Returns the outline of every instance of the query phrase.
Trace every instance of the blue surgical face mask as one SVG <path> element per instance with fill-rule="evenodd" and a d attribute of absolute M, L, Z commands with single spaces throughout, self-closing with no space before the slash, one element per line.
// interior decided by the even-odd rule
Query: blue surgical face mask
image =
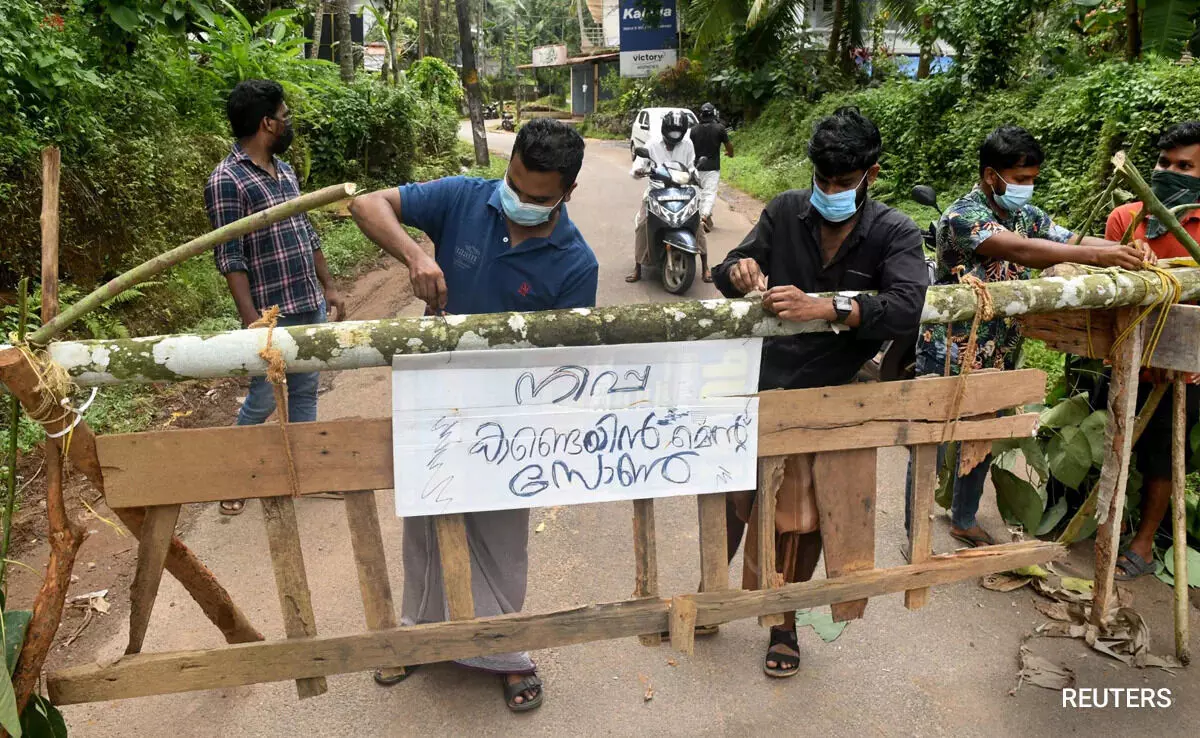
<path fill-rule="evenodd" d="M 820 189 L 814 177 L 812 185 L 811 203 L 825 220 L 834 223 L 840 223 L 846 221 L 854 215 L 858 208 L 857 196 L 859 190 L 866 178 L 866 173 L 863 178 L 854 188 L 831 195 L 825 193 Z"/>
<path fill-rule="evenodd" d="M 994 199 L 999 206 L 1010 213 L 1014 213 L 1022 209 L 1032 198 L 1034 190 L 1034 185 L 1021 185 L 1009 183 L 1001 177 L 997 171 L 997 176 L 1006 184 L 1006 191 L 1002 194 L 993 192 Z"/>
<path fill-rule="evenodd" d="M 507 217 L 515 223 L 522 226 L 531 227 L 541 225 L 548 221 L 557 207 L 561 204 L 562 198 L 552 206 L 546 206 L 522 202 L 517 194 L 509 184 L 506 173 L 500 184 L 501 205 Z"/>

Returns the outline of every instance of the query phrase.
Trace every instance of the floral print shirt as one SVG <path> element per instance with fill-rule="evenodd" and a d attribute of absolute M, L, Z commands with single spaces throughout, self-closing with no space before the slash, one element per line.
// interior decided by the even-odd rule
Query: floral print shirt
<path fill-rule="evenodd" d="M 1056 224 L 1042 209 L 1027 204 L 1019 211 L 1001 219 L 990 206 L 986 195 L 977 184 L 972 191 L 952 204 L 939 220 L 937 228 L 937 262 L 936 285 L 959 283 L 958 267 L 962 267 L 962 274 L 971 274 L 986 282 L 1021 280 L 1031 278 L 1034 269 L 1019 264 L 982 255 L 977 252 L 978 247 L 991 236 L 1006 230 L 1022 236 L 1041 238 L 1066 244 L 1075 234 Z M 947 329 L 951 328 L 950 345 L 950 374 L 957 374 L 969 339 L 971 320 L 950 325 L 923 325 L 917 347 L 918 374 L 944 373 Z M 980 323 L 977 334 L 977 350 L 973 371 L 985 368 L 1012 369 L 1016 367 L 1022 341 L 1018 322 L 1012 318 L 998 318 Z"/>

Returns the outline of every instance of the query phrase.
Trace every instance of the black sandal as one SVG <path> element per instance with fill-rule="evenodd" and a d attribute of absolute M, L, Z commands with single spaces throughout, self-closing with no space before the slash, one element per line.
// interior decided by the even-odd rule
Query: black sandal
<path fill-rule="evenodd" d="M 544 696 L 541 679 L 535 674 L 525 675 L 519 682 L 507 683 L 507 675 L 501 675 L 507 707 L 514 712 L 520 712 L 532 710 L 541 706 Z M 524 692 L 537 690 L 535 696 L 520 703 L 513 701 Z"/>
<path fill-rule="evenodd" d="M 393 673 L 385 674 L 383 669 L 374 671 L 373 678 L 376 683 L 381 686 L 388 687 L 396 685 L 404 681 L 418 669 L 419 665 L 414 665 L 398 668 L 399 673 Z M 398 669 L 388 669 L 387 672 L 394 672 Z"/>
<path fill-rule="evenodd" d="M 770 631 L 770 641 L 766 657 L 764 658 L 763 669 L 767 675 L 776 678 L 785 678 L 793 676 L 797 673 L 800 660 L 797 634 L 794 629 L 788 630 L 779 629 L 772 627 Z M 773 649 L 778 646 L 784 646 L 795 651 L 796 655 L 782 653 Z M 775 668 L 767 664 L 767 660 L 776 662 Z"/>

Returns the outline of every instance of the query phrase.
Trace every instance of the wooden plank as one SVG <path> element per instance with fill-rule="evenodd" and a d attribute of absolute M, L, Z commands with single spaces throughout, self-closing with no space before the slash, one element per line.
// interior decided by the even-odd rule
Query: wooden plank
<path fill-rule="evenodd" d="M 678 596 L 671 599 L 669 617 L 669 633 L 671 645 L 674 650 L 691 656 L 694 652 L 694 643 L 697 608 L 695 601 L 685 597 Z"/>
<path fill-rule="evenodd" d="M 819 454 L 814 457 L 814 488 L 820 520 L 820 530 L 827 577 L 832 578 L 855 572 L 873 569 L 875 562 L 875 532 L 877 449 L 870 448 Z M 833 619 L 839 622 L 861 618 L 865 611 L 867 599 L 834 603 L 831 607 Z"/>
<path fill-rule="evenodd" d="M 759 570 L 759 590 L 766 590 L 777 588 L 783 582 L 777 571 L 776 552 L 776 534 L 775 511 L 778 491 L 782 482 L 784 458 L 777 457 L 764 459 L 760 458 L 758 475 L 759 487 L 755 507 L 756 513 L 754 523 L 757 528 L 757 540 L 758 544 L 757 559 Z M 781 612 L 764 614 L 759 617 L 758 622 L 761 627 L 775 627 L 783 624 L 785 615 Z"/>
<path fill-rule="evenodd" d="M 1124 509 L 1134 424 L 1143 340 L 1144 327 L 1137 330 L 1120 346 L 1112 362 L 1112 375 L 1108 403 L 1108 418 L 1106 428 L 1106 451 L 1099 482 L 1097 509 L 1103 514 L 1096 534 L 1094 591 L 1091 622 L 1103 631 L 1115 591 L 1114 585 L 1115 567 L 1119 551 L 1120 532 Z M 1119 317 L 1118 327 L 1123 328 L 1131 324 L 1135 316 L 1134 309 L 1124 309 Z"/>
<path fill-rule="evenodd" d="M 366 624 L 369 630 L 380 630 L 397 627 L 397 621 L 374 490 L 363 490 L 345 494 L 344 500 L 347 519 L 360 587 Z M 388 677 L 404 674 L 404 665 L 393 668 L 380 669 L 381 676 Z"/>
<path fill-rule="evenodd" d="M 931 541 L 932 527 L 930 518 L 935 500 L 937 484 L 937 444 L 924 444 L 912 447 L 911 484 L 913 497 L 910 508 L 911 516 L 909 523 L 909 545 L 908 550 L 910 563 L 919 564 L 929 559 L 932 555 L 932 545 Z M 928 588 L 905 590 L 905 608 L 912 610 L 919 609 L 926 604 L 928 596 Z"/>
<path fill-rule="evenodd" d="M 444 591 L 451 620 L 463 620 L 475 618 L 472 588 L 472 572 L 464 518 L 463 514 L 434 516 L 435 527 L 442 569 Z"/>
<path fill-rule="evenodd" d="M 654 505 L 654 499 L 633 500 L 633 520 L 635 575 L 634 597 L 654 596 L 658 594 L 658 577 Z M 645 646 L 657 646 L 661 644 L 661 633 L 663 628 L 649 633 L 639 634 L 639 641 Z"/>
<path fill-rule="evenodd" d="M 299 641 L 281 641 L 220 647 L 215 649 L 125 656 L 112 665 L 91 665 L 68 668 L 48 676 L 49 697 L 57 705 L 120 699 L 363 671 L 401 661 L 412 664 L 431 663 L 498 653 L 533 650 L 622 637 L 668 629 L 669 599 L 645 598 L 538 614 L 511 614 L 474 620 L 434 623 L 345 636 L 325 636 Z M 712 625 L 743 618 L 938 585 L 1058 559 L 1067 554 L 1065 546 L 1039 541 L 1000 545 L 934 557 L 920 564 L 861 572 L 834 579 L 792 584 L 768 591 L 733 590 L 687 595 L 697 606 L 697 625 Z"/>
<path fill-rule="evenodd" d="M 910 421 L 873 421 L 837 429 L 826 429 L 799 427 L 765 433 L 760 427 L 758 452 L 760 457 L 798 453 L 817 453 L 862 448 L 877 448 L 925 444 L 942 441 L 944 424 L 940 422 Z M 945 440 L 978 440 L 1023 437 L 1032 435 L 1037 426 L 1038 414 L 1027 413 L 1003 417 L 971 420 L 961 420 L 953 424 Z M 886 398 L 874 401 L 886 405 Z"/>
<path fill-rule="evenodd" d="M 1107 358 L 1111 351 L 1112 344 L 1117 334 L 1115 330 L 1115 310 L 1078 310 L 1026 315 L 1020 318 L 1023 335 L 1043 341 L 1051 348 L 1059 351 L 1089 358 Z"/>
<path fill-rule="evenodd" d="M 286 634 L 288 638 L 308 638 L 317 634 L 309 587 L 307 581 L 293 497 L 270 497 L 262 500 L 264 522 Z M 298 696 L 302 699 L 317 696 L 327 691 L 327 683 L 323 677 L 298 679 L 296 683 Z"/>
<path fill-rule="evenodd" d="M 1174 626 L 1176 658 L 1185 666 L 1190 663 L 1189 622 L 1189 584 L 1187 554 L 1186 505 L 1187 452 L 1188 432 L 1186 401 L 1187 380 L 1183 374 L 1178 373 L 1174 379 L 1172 454 L 1172 526 L 1174 590 Z"/>
<path fill-rule="evenodd" d="M 181 505 L 147 507 L 139 541 L 136 571 L 130 590 L 130 634 L 126 654 L 137 653 L 141 651 L 150 618 L 161 580 L 165 563 L 180 511 Z"/>
<path fill-rule="evenodd" d="M 282 443 L 278 430 L 269 426 L 231 426 L 218 428 L 163 431 L 105 436 L 96 439 L 108 503 L 115 508 L 291 495 Z M 947 400 L 959 378 L 949 377 L 878 384 L 767 392 L 760 394 L 759 456 L 767 456 L 925 443 L 942 440 Z M 290 425 L 289 432 L 302 494 L 391 488 L 394 482 L 391 419 L 348 419 Z M 961 415 L 964 419 L 1043 399 L 1044 374 L 1036 370 L 973 374 L 968 377 Z M 1030 435 L 1036 425 L 1036 414 L 966 420 L 954 424 L 949 440 L 978 440 Z M 211 468 L 221 467 L 220 484 L 213 484 Z"/>
<path fill-rule="evenodd" d="M 1163 331 L 1148 365 L 1153 367 L 1188 372 L 1200 372 L 1200 306 L 1188 305 L 1174 305 L 1170 309 Z M 1156 316 L 1152 315 L 1147 320 L 1152 322 Z"/>
<path fill-rule="evenodd" d="M 701 574 L 700 592 L 727 590 L 729 586 L 729 562 L 726 519 L 726 496 L 722 494 L 705 494 L 697 496 Z"/>

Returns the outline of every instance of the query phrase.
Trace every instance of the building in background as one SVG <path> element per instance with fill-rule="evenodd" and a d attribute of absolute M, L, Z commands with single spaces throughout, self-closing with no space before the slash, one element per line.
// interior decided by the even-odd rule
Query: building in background
<path fill-rule="evenodd" d="M 894 21 L 888 23 L 883 33 L 883 44 L 903 73 L 915 77 L 920 54 L 920 48 L 916 41 L 909 39 Z M 821 46 L 828 46 L 831 22 L 834 9 L 834 0 L 806 0 L 799 19 L 807 25 L 811 41 Z M 943 71 L 951 65 L 955 51 L 949 44 L 939 41 L 934 48 L 934 56 L 931 70 L 934 72 Z M 868 7 L 863 15 L 869 19 L 875 16 L 876 0 L 863 0 Z M 871 30 L 868 28 L 864 30 L 864 38 L 870 43 Z"/>

